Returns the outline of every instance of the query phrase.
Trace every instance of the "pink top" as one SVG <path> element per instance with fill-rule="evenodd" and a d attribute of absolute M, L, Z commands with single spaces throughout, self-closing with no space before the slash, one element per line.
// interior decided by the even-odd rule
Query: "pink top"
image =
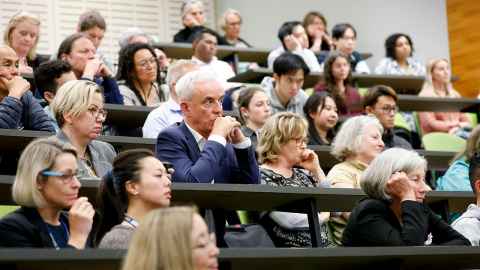
<path fill-rule="evenodd" d="M 420 112 L 419 115 L 420 125 L 424 134 L 432 132 L 449 132 L 453 128 L 458 127 L 460 123 L 464 123 L 464 125 L 469 125 L 470 122 L 466 114 L 458 112 Z M 432 89 L 424 88 L 419 94 L 419 96 L 430 97 L 437 97 L 441 98 L 444 96 L 440 96 Z M 455 90 L 451 89 L 447 97 L 453 98 L 457 98 L 461 97 L 459 93 Z"/>

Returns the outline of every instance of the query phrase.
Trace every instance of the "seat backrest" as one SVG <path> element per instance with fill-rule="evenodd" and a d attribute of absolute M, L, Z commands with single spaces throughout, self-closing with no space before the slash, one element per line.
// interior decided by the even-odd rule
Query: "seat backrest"
<path fill-rule="evenodd" d="M 423 144 L 426 150 L 431 151 L 442 151 L 455 152 L 459 152 L 464 150 L 466 145 L 466 140 L 451 134 L 439 132 L 433 132 L 427 134 L 422 137 Z"/>

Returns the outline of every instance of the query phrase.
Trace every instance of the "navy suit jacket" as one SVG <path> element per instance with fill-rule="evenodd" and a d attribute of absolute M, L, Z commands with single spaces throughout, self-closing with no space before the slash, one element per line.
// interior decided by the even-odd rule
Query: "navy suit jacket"
<path fill-rule="evenodd" d="M 259 184 L 259 168 L 256 161 L 253 146 L 245 149 L 235 149 L 232 144 L 227 143 L 225 147 L 218 142 L 207 140 L 203 150 L 201 152 L 193 135 L 183 121 L 163 130 L 158 137 L 156 147 L 156 156 L 162 161 L 171 162 L 175 170 L 172 181 L 177 182 L 206 183 L 210 183 L 213 179 L 215 183 Z"/>

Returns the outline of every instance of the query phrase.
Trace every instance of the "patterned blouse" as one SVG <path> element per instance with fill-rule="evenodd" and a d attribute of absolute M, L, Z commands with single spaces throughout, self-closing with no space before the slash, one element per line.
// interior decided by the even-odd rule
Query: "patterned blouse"
<path fill-rule="evenodd" d="M 280 225 L 269 215 L 276 212 L 271 212 L 262 216 L 262 224 L 269 234 L 277 247 L 311 247 L 311 236 L 308 227 L 290 228 L 285 228 Z M 317 187 L 312 177 L 305 169 L 293 168 L 293 175 L 287 178 L 269 169 L 260 167 L 260 171 L 262 184 L 266 184 L 274 186 L 306 187 Z M 328 238 L 328 231 L 326 222 L 321 224 L 321 238 L 322 246 L 325 247 L 329 245 Z M 288 213 L 282 213 L 284 217 L 288 218 Z M 293 215 L 299 215 L 294 213 L 289 213 Z M 304 218 L 307 219 L 306 213 Z"/>

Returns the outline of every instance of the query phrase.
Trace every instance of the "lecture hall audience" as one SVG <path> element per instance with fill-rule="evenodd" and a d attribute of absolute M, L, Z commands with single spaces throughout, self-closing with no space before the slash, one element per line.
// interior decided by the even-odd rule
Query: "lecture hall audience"
<path fill-rule="evenodd" d="M 30 83 L 20 76 L 19 69 L 19 58 L 13 49 L 7 46 L 0 46 L 0 128 L 8 129 L 27 130 L 34 130 L 54 132 L 54 128 L 49 118 L 44 112 L 40 104 L 34 97 L 30 90 Z"/>
<path fill-rule="evenodd" d="M 256 148 L 260 131 L 267 120 L 272 114 L 269 98 L 262 87 L 252 86 L 241 90 L 237 100 L 238 104 L 239 116 L 242 123 L 241 130 L 245 136 L 250 138 L 253 147 Z"/>
<path fill-rule="evenodd" d="M 384 144 L 382 138 L 383 129 L 380 123 L 375 117 L 367 116 L 355 116 L 345 121 L 332 142 L 331 154 L 341 162 L 337 164 L 327 173 L 327 180 L 332 188 L 360 188 L 360 179 L 363 172 L 371 161 L 384 149 Z M 348 212 L 332 212 L 329 220 L 332 231 L 333 242 L 337 245 L 341 245 L 342 234 L 350 215 Z"/>
<path fill-rule="evenodd" d="M 182 76 L 191 71 L 197 70 L 198 66 L 193 61 L 181 59 L 169 66 L 166 80 L 169 88 L 169 99 L 158 107 L 149 113 L 142 129 L 144 138 L 149 138 L 156 139 L 162 130 L 174 124 L 183 120 L 183 115 L 180 106 L 180 102 L 176 92 L 176 86 L 177 82 Z"/>
<path fill-rule="evenodd" d="M 348 58 L 344 53 L 332 52 L 324 63 L 324 81 L 317 84 L 314 91 L 319 92 L 326 91 L 330 93 L 333 97 L 337 106 L 339 115 L 341 117 L 348 117 L 360 114 L 362 113 L 362 99 L 358 91 L 358 89 L 353 86 L 352 77 L 352 70 Z"/>
<path fill-rule="evenodd" d="M 398 111 L 398 107 L 397 104 L 398 98 L 394 89 L 388 86 L 382 85 L 377 85 L 370 88 L 363 99 L 363 106 L 366 113 L 376 117 L 382 125 L 383 131 L 382 139 L 386 148 L 398 147 L 408 149 L 412 149 L 412 146 L 409 141 L 395 134 L 395 116 Z"/>
<path fill-rule="evenodd" d="M 380 61 L 375 69 L 375 74 L 394 75 L 410 75 L 421 76 L 425 75 L 425 66 L 413 57 L 412 58 L 414 50 L 412 39 L 408 35 L 401 33 L 396 33 L 391 35 L 386 39 L 385 43 L 386 57 Z"/>
<path fill-rule="evenodd" d="M 313 93 L 307 100 L 303 108 L 305 117 L 308 122 L 308 131 L 309 137 L 308 145 L 330 145 L 335 135 L 335 131 L 334 129 L 337 124 L 339 119 L 337 107 L 334 98 L 327 92 Z"/>
<path fill-rule="evenodd" d="M 300 21 L 289 21 L 284 23 L 283 23 L 278 32 L 278 36 L 277 36 L 281 43 L 281 46 L 280 46 L 269 53 L 268 58 L 268 67 L 272 68 L 276 59 L 281 55 L 286 52 L 290 52 L 300 56 L 304 61 L 308 67 L 312 72 L 318 72 L 322 70 L 314 53 L 309 49 L 308 38 L 304 28 Z"/>
<path fill-rule="evenodd" d="M 59 88 L 55 97 L 50 105 L 60 129 L 57 136 L 60 140 L 71 143 L 77 151 L 79 163 L 79 179 L 101 178 L 112 169 L 112 162 L 116 154 L 114 148 L 108 143 L 96 140 L 102 131 L 103 122 L 106 120 L 107 112 L 104 108 L 104 102 L 101 89 L 96 83 L 85 80 L 74 80 L 65 83 Z"/>
<path fill-rule="evenodd" d="M 56 59 L 44 62 L 35 70 L 34 75 L 35 81 L 37 85 L 37 91 L 40 97 L 44 99 L 46 105 L 43 109 L 50 119 L 52 124 L 55 128 L 55 132 L 58 132 L 59 128 L 49 104 L 53 101 L 53 97 L 54 98 L 59 87 L 63 85 L 66 81 L 76 80 L 75 74 L 73 73 L 72 68 L 70 64 L 64 61 Z"/>
<path fill-rule="evenodd" d="M 123 263 L 122 270 L 141 269 L 171 269 L 194 270 L 213 270 L 218 269 L 218 260 L 219 250 L 215 243 L 215 235 L 209 232 L 206 223 L 193 207 L 181 206 L 174 207 L 154 210 L 149 213 L 142 222 L 134 235 Z"/>
<path fill-rule="evenodd" d="M 99 200 L 97 206 L 97 210 L 100 215 L 100 219 L 96 236 L 96 241 L 100 248 L 121 249 L 127 249 L 133 233 L 142 221 L 145 215 L 153 209 L 167 207 L 170 205 L 171 193 L 171 185 L 170 176 L 163 164 L 154 156 L 154 153 L 146 149 L 135 149 L 122 152 L 113 160 L 113 169 L 103 177 L 98 193 Z"/>
<path fill-rule="evenodd" d="M 77 153 L 71 145 L 61 141 L 54 137 L 36 139 L 26 147 L 21 156 L 12 189 L 12 196 L 15 203 L 21 207 L 0 220 L 0 247 L 47 248 L 71 248 L 82 249 L 92 246 L 90 235 L 95 211 L 93 207 L 86 197 L 79 197 L 79 191 L 81 184 L 78 179 Z"/>
<path fill-rule="evenodd" d="M 124 101 L 124 105 L 158 107 L 163 100 L 164 102 L 164 96 L 158 84 L 158 77 L 160 73 L 159 66 L 154 49 L 147 43 L 133 43 L 127 45 L 120 51 L 118 67 L 116 78 L 121 93 Z"/>
<path fill-rule="evenodd" d="M 436 186 L 436 190 L 443 191 L 472 191 L 472 187 L 471 183 L 469 179 L 469 168 L 470 166 L 469 161 L 472 160 L 477 152 L 480 152 L 480 126 L 476 126 L 471 133 L 466 143 L 465 149 L 457 154 L 454 158 L 445 174 L 437 179 Z"/>
<path fill-rule="evenodd" d="M 48 60 L 46 56 L 38 55 L 36 51 L 40 33 L 40 28 L 41 20 L 35 15 L 24 11 L 20 11 L 12 16 L 8 22 L 4 34 L 4 44 L 12 48 L 16 53 L 19 59 L 19 74 L 28 74 L 33 75 L 34 70 L 39 66 L 41 62 Z"/>
<path fill-rule="evenodd" d="M 470 246 L 470 241 L 451 227 L 429 208 L 427 204 L 423 203 L 430 188 L 425 181 L 425 172 L 427 168 L 427 161 L 416 152 L 399 148 L 391 148 L 378 155 L 370 164 L 360 179 L 360 185 L 363 191 L 367 194 L 368 198 L 361 200 L 353 210 L 351 214 L 347 225 L 344 231 L 342 242 L 344 246 L 412 246 L 435 245 L 465 245 Z"/>
<path fill-rule="evenodd" d="M 265 89 L 270 101 L 273 113 L 288 111 L 302 115 L 303 111 L 303 107 L 308 97 L 302 89 L 305 78 L 310 72 L 310 70 L 301 57 L 295 54 L 288 52 L 286 52 L 276 58 L 273 64 L 273 78 L 269 77 L 264 78 L 261 83 L 261 87 Z"/>
<path fill-rule="evenodd" d="M 352 72 L 359 73 L 364 73 L 369 74 L 370 70 L 366 62 L 363 58 L 361 54 L 355 50 L 356 47 L 357 33 L 355 29 L 352 24 L 346 23 L 340 23 L 335 25 L 332 29 L 332 43 L 335 50 L 346 55 L 348 58 L 351 68 Z"/>
<path fill-rule="evenodd" d="M 320 165 L 317 154 L 312 150 L 306 148 L 307 144 L 308 122 L 300 116 L 290 112 L 280 112 L 268 119 L 261 131 L 259 143 L 257 150 L 260 164 L 261 183 L 276 186 L 311 187 L 327 186 L 325 175 Z M 273 211 L 263 214 L 262 223 L 271 237 L 276 247 L 307 247 L 312 246 L 307 214 Z M 321 246 L 327 247 L 328 243 L 327 221 L 329 217 L 328 213 L 319 213 L 318 217 L 322 227 Z"/>
<path fill-rule="evenodd" d="M 103 61 L 96 54 L 96 49 L 91 40 L 87 38 L 84 34 L 76 33 L 65 38 L 60 45 L 57 54 L 57 58 L 66 61 L 71 65 L 77 79 L 88 80 L 93 81 L 102 86 L 105 99 L 105 103 L 119 104 L 123 104 L 123 98 L 118 88 L 117 82 L 115 80 L 111 71 Z"/>
<path fill-rule="evenodd" d="M 471 130 L 471 125 L 469 119 L 465 113 L 457 112 L 419 112 L 419 118 L 421 129 L 424 134 L 432 132 L 444 132 L 467 139 Z M 430 60 L 427 66 L 427 73 L 425 82 L 419 96 L 427 97 L 448 98 L 461 98 L 460 94 L 453 88 L 451 81 L 451 76 L 449 62 L 445 59 L 438 58 Z"/>

